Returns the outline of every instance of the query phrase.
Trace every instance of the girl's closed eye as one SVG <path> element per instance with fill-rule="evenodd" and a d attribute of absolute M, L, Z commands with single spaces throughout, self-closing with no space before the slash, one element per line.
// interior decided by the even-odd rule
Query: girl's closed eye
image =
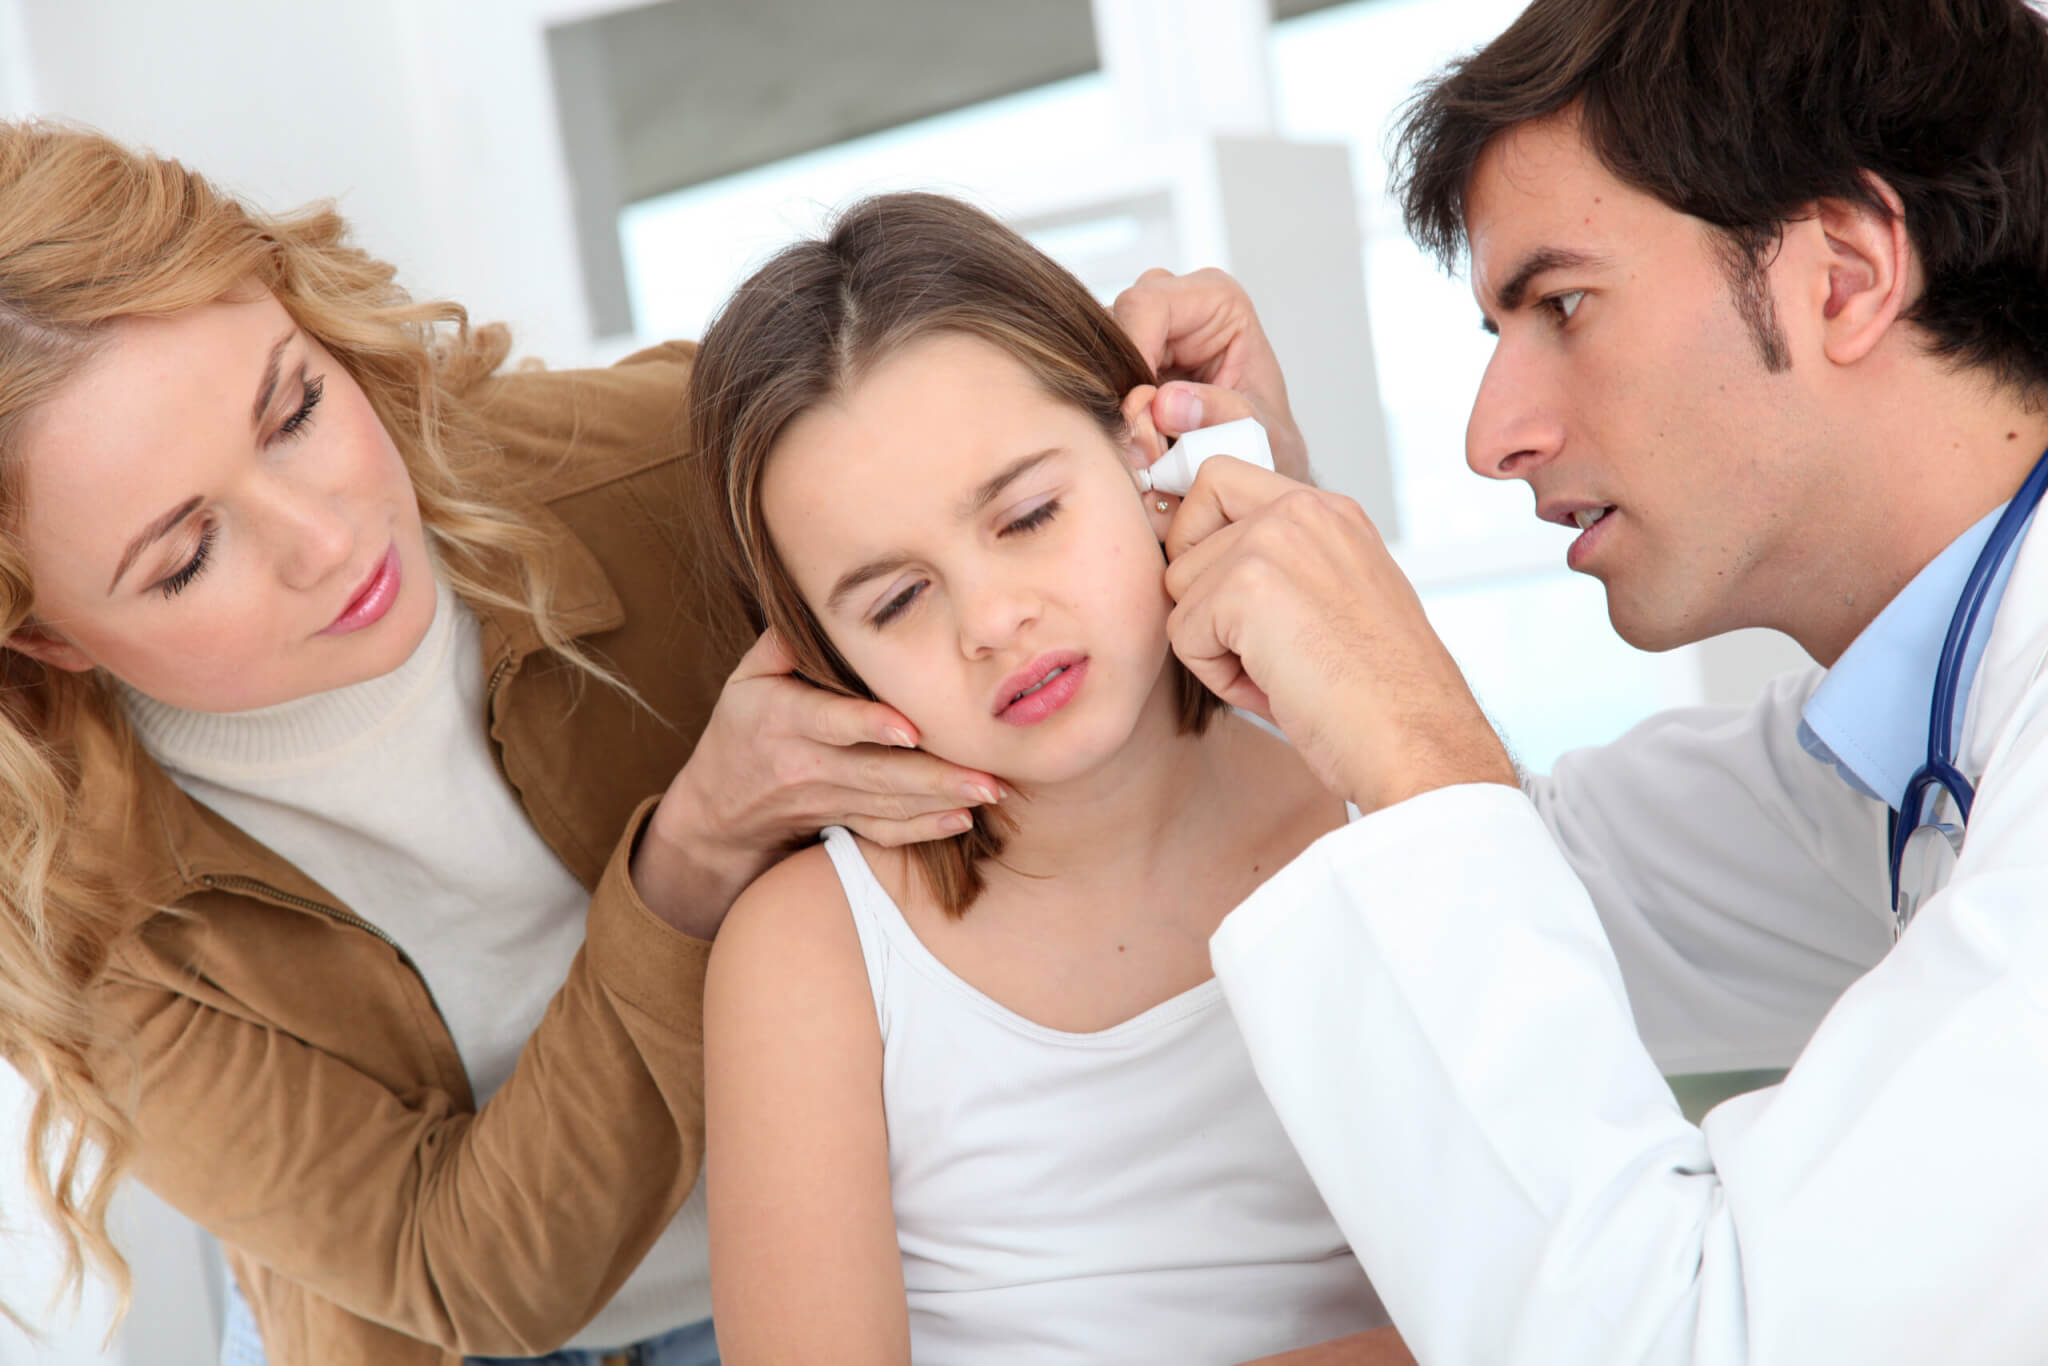
<path fill-rule="evenodd" d="M 204 570 L 209 562 L 216 534 L 216 528 L 209 523 L 202 531 L 199 542 L 191 559 L 169 576 L 159 582 L 156 587 L 167 600 L 176 596 L 192 583 Z"/>
<path fill-rule="evenodd" d="M 1061 506 L 1059 497 L 1053 497 L 1006 524 L 998 534 L 1002 536 L 1026 533 L 1037 530 L 1048 524 L 1057 516 Z"/>
<path fill-rule="evenodd" d="M 888 598 L 870 618 L 870 625 L 878 630 L 887 626 L 910 608 L 926 586 L 926 580 L 915 580 Z"/>

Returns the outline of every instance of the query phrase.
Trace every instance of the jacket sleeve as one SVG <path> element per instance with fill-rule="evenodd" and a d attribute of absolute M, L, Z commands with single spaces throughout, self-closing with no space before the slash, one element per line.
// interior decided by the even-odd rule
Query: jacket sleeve
<path fill-rule="evenodd" d="M 1839 998 L 1782 1084 L 1721 1104 L 1698 1129 L 1685 1123 L 1635 1030 L 1621 976 L 1591 899 L 1529 800 L 1505 788 L 1469 786 L 1433 791 L 1327 836 L 1229 917 L 1212 942 L 1218 972 L 1274 1105 L 1420 1362 L 1432 1363 L 1617 1362 L 1736 1363 L 2034 1362 L 2048 1336 L 2048 1298 L 2037 1293 L 2048 1192 L 2039 1136 L 2048 1130 L 2048 719 L 2037 710 L 1984 783 L 1958 873 L 1887 957 Z M 1741 888 L 1774 878 L 1781 846 L 1759 844 L 1721 867 Z"/>
<path fill-rule="evenodd" d="M 261 1264 L 361 1316 L 458 1353 L 525 1356 L 556 1349 L 609 1300 L 676 1212 L 696 1181 L 702 1152 L 701 994 L 710 944 L 680 935 L 648 912 L 633 890 L 626 861 L 652 800 L 635 817 L 593 892 L 585 944 L 508 1080 L 479 1113 L 443 1090 L 400 1091 L 294 1036 L 225 1006 L 199 982 L 180 984 L 138 962 L 117 963 L 101 990 L 133 1035 L 141 1137 L 136 1174 L 171 1203 Z"/>
<path fill-rule="evenodd" d="M 1695 707 L 1658 714 L 1612 744 L 1563 755 L 1552 775 L 1528 780 L 1530 799 L 1594 903 L 1619 962 L 1641 1036 L 1666 1074 L 1788 1067 L 1838 996 L 1893 946 L 1885 865 L 1886 807 L 1851 790 L 1831 768 L 1802 751 L 1796 740 L 1800 711 L 1822 674 L 1817 670 L 1778 678 L 1751 707 Z"/>

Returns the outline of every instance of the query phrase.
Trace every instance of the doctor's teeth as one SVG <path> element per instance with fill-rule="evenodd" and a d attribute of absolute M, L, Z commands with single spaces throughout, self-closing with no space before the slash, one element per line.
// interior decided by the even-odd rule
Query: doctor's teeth
<path fill-rule="evenodd" d="M 1572 516 L 1580 530 L 1585 530 L 1604 517 L 1609 510 L 1608 508 L 1575 511 Z"/>

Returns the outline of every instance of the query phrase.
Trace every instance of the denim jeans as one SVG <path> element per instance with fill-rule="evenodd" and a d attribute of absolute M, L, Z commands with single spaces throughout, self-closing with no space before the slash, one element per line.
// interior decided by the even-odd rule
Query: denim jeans
<path fill-rule="evenodd" d="M 468 1366 L 591 1366 L 720 1366 L 711 1320 L 707 1319 L 632 1346 L 608 1351 L 566 1349 L 535 1358 L 468 1357 Z M 222 1366 L 269 1366 L 250 1308 L 230 1276 L 227 1285 L 220 1360 Z"/>

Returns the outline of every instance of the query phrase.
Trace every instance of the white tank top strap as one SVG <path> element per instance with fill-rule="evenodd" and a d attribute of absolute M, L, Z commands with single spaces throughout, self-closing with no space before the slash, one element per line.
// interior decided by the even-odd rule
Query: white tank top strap
<path fill-rule="evenodd" d="M 886 1004 L 890 981 L 891 944 L 900 936 L 911 934 L 898 907 L 874 875 L 850 830 L 833 825 L 822 832 L 824 846 L 841 882 L 858 935 L 884 1044 L 889 1040 L 889 1018 Z"/>

